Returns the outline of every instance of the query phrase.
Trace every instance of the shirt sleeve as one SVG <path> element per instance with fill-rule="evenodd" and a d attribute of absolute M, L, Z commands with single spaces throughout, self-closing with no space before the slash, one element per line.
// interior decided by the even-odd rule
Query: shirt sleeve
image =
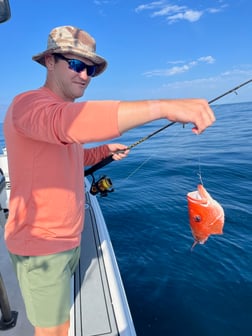
<path fill-rule="evenodd" d="M 36 140 L 59 144 L 77 143 L 82 144 L 92 142 L 107 140 L 119 136 L 118 123 L 118 109 L 119 101 L 92 101 L 75 103 L 59 100 L 45 94 L 31 93 L 31 92 L 16 98 L 15 104 L 13 104 L 12 113 L 13 123 L 15 128 L 18 133 Z"/>
<path fill-rule="evenodd" d="M 109 154 L 109 149 L 107 145 L 102 145 L 97 147 L 91 148 L 85 148 L 84 151 L 84 166 L 88 166 L 93 165 L 99 162 L 103 159 L 107 157 Z"/>

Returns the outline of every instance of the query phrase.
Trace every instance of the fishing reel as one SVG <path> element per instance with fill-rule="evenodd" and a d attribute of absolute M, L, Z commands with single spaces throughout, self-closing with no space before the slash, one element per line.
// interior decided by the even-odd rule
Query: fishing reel
<path fill-rule="evenodd" d="M 92 176 L 92 182 L 90 190 L 90 192 L 92 195 L 96 195 L 99 193 L 101 197 L 104 197 L 108 195 L 108 193 L 113 192 L 114 190 L 112 187 L 112 182 L 110 178 L 104 175 L 97 181 L 95 181 L 95 179 L 93 175 Z"/>

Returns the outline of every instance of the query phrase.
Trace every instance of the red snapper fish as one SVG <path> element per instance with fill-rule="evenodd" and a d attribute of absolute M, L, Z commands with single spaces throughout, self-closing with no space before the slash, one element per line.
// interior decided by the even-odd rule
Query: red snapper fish
<path fill-rule="evenodd" d="M 215 200 L 211 196 L 205 189 L 202 184 L 199 184 L 196 191 L 189 192 L 187 195 L 188 205 L 188 209 L 190 226 L 194 240 L 193 248 L 197 243 L 204 244 L 207 240 L 210 235 L 215 234 L 223 234 L 224 218 L 224 211 L 221 205 Z"/>

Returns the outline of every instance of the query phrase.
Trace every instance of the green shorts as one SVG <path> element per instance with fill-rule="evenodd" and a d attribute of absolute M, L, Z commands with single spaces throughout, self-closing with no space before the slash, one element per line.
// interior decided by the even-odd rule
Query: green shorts
<path fill-rule="evenodd" d="M 80 251 L 80 247 L 78 247 L 73 249 L 55 254 L 44 256 L 22 256 L 10 254 L 19 282 L 26 309 L 27 316 L 33 326 L 40 327 L 52 327 L 62 324 L 68 320 L 70 315 L 71 301 L 71 278 L 79 261 Z"/>

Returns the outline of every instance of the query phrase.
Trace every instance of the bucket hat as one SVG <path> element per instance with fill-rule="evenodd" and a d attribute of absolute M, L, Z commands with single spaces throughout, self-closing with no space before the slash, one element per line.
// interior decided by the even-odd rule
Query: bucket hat
<path fill-rule="evenodd" d="M 94 38 L 86 32 L 78 28 L 71 26 L 61 26 L 53 29 L 50 33 L 48 37 L 47 49 L 40 53 L 33 56 L 32 59 L 37 62 L 44 66 L 45 66 L 45 55 L 56 53 L 70 53 L 77 56 L 85 58 L 89 60 L 96 65 L 96 69 L 95 76 L 97 76 L 105 70 L 107 66 L 107 61 L 102 57 L 96 54 L 96 43 Z"/>

